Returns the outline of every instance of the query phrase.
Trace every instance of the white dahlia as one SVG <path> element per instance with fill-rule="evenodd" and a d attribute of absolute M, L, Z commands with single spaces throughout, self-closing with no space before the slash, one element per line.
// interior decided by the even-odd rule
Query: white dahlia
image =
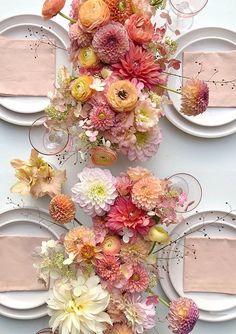
<path fill-rule="evenodd" d="M 86 280 L 83 276 L 79 276 L 76 281 L 73 281 L 69 284 L 63 284 L 63 282 L 56 284 L 50 293 L 50 297 L 48 301 L 49 314 L 51 317 L 49 324 L 53 332 L 57 329 L 60 334 L 83 334 L 102 333 L 106 328 L 105 323 L 112 324 L 109 316 L 105 311 L 109 303 L 110 297 L 107 291 L 102 288 L 98 276 L 93 276 Z"/>
<path fill-rule="evenodd" d="M 84 212 L 93 217 L 97 215 L 101 216 L 105 214 L 105 212 L 109 211 L 110 207 L 114 202 L 118 194 L 116 190 L 116 179 L 112 175 L 109 170 L 103 170 L 99 168 L 85 168 L 82 172 L 78 174 L 79 182 L 72 187 L 73 197 L 74 201 L 84 210 Z"/>

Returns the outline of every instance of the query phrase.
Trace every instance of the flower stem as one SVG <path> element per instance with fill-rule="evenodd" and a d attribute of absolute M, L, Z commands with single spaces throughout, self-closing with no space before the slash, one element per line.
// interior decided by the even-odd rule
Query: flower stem
<path fill-rule="evenodd" d="M 168 302 L 158 295 L 158 299 L 161 303 L 169 308 L 170 306 L 170 304 Z"/>
<path fill-rule="evenodd" d="M 151 255 L 156 245 L 156 241 L 155 243 L 154 241 L 151 249 L 149 253 L 147 254 L 150 255 Z"/>
<path fill-rule="evenodd" d="M 74 221 L 80 225 L 81 226 L 83 226 L 83 224 L 75 217 L 74 216 Z"/>
<path fill-rule="evenodd" d="M 167 90 L 181 95 L 181 92 L 180 92 L 176 90 L 163 85 L 158 84 L 158 87 L 162 88 Z"/>
<path fill-rule="evenodd" d="M 73 19 L 61 12 L 57 13 L 64 18 L 68 20 L 72 23 L 76 23 L 76 20 Z"/>

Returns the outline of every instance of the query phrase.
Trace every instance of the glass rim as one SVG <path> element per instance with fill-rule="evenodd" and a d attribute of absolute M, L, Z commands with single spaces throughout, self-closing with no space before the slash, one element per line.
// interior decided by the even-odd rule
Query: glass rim
<path fill-rule="evenodd" d="M 197 178 L 191 174 L 186 172 L 181 172 L 173 174 L 165 179 L 169 180 L 172 177 L 182 175 L 186 175 L 191 177 L 195 180 L 198 185 L 200 189 L 200 197 L 196 205 L 191 209 L 186 211 L 182 211 L 176 210 L 176 212 L 184 214 L 185 213 L 191 212 L 192 211 L 198 206 L 202 199 L 203 193 L 202 187 L 201 184 Z"/>
<path fill-rule="evenodd" d="M 64 147 L 57 153 L 43 153 L 33 145 L 33 143 L 31 139 L 31 133 L 36 122 L 40 121 L 38 120 L 48 119 L 48 117 L 46 116 L 42 116 L 38 118 L 32 123 L 28 132 L 28 137 L 30 144 L 32 147 L 34 149 L 40 154 L 47 156 L 54 156 L 62 152 L 67 146 L 69 142 L 69 133 L 68 128 L 66 128 L 67 134 L 68 134 L 66 143 Z M 44 122 L 42 120 L 42 123 L 37 126 L 39 126 L 43 125 Z"/>
<path fill-rule="evenodd" d="M 173 0 L 170 0 L 170 3 L 172 7 L 173 7 L 175 11 L 183 15 L 184 14 L 188 15 L 192 14 L 192 16 L 197 15 L 200 11 L 204 9 L 208 2 L 208 0 L 205 0 L 205 3 L 199 10 L 192 12 L 185 13 L 181 12 L 177 7 L 176 9 L 176 5 L 173 4 Z"/>

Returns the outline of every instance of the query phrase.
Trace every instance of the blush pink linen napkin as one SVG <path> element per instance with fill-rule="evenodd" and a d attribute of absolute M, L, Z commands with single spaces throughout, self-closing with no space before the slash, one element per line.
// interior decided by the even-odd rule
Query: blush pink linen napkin
<path fill-rule="evenodd" d="M 211 238 L 211 239 L 199 237 L 185 237 L 185 244 L 184 267 L 184 292 L 210 292 L 232 294 L 236 294 L 236 238 Z M 193 252 L 194 249 L 195 255 Z"/>
<path fill-rule="evenodd" d="M 32 255 L 35 251 L 35 248 L 41 245 L 42 241 L 47 240 L 47 237 L 16 236 L 10 236 L 0 235 L 0 273 L 1 271 L 0 280 L 0 292 L 17 291 L 23 291 L 46 290 L 48 289 L 43 284 L 38 281 L 36 269 L 34 268 L 33 264 L 38 262 L 40 259 Z"/>
<path fill-rule="evenodd" d="M 36 52 L 35 47 L 35 40 L 25 40 L 9 39 L 4 37 L 0 37 L 0 96 L 47 96 L 48 92 L 53 89 L 55 78 L 55 49 L 53 46 L 46 44 L 40 44 Z"/>
<path fill-rule="evenodd" d="M 183 76 L 205 80 L 223 81 L 228 81 L 236 79 L 236 51 L 216 52 L 183 52 Z M 233 90 L 231 84 L 224 85 L 211 83 L 207 83 L 209 87 L 209 107 L 236 107 L 236 86 Z M 201 73 L 198 75 L 199 70 Z M 217 72 L 214 76 L 212 75 Z"/>

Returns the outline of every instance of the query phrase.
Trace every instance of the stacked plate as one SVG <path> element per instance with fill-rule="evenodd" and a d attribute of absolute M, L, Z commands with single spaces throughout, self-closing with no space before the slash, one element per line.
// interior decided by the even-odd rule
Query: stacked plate
<path fill-rule="evenodd" d="M 0 35 L 8 38 L 25 39 L 38 39 L 42 38 L 47 39 L 52 39 L 55 41 L 56 49 L 56 71 L 63 65 L 70 69 L 70 63 L 68 57 L 67 48 L 69 44 L 68 34 L 63 27 L 52 21 L 44 21 L 40 16 L 32 15 L 20 15 L 5 19 L 0 22 Z M 10 123 L 17 124 L 15 125 L 30 126 L 38 118 L 43 115 L 43 111 L 50 101 L 47 97 L 0 97 L 0 118 Z"/>
<path fill-rule="evenodd" d="M 183 131 L 190 134 L 198 137 L 211 138 L 223 137 L 232 134 L 236 132 L 236 108 L 208 108 L 206 112 L 201 115 L 195 116 L 186 116 L 179 112 L 180 108 L 180 95 L 169 91 L 169 97 L 173 105 L 165 106 L 166 116 L 170 122 Z M 183 52 L 203 52 L 226 51 L 236 50 L 236 33 L 227 29 L 212 27 L 207 27 L 189 31 L 177 39 L 178 45 L 178 51 L 174 57 L 179 60 L 182 61 Z M 168 86 L 174 89 L 179 89 L 182 85 L 182 65 L 179 70 L 172 73 L 177 75 L 169 75 L 168 82 Z"/>
<path fill-rule="evenodd" d="M 58 239 L 63 230 L 62 228 L 51 223 L 48 212 L 34 208 L 20 208 L 7 211 L 0 214 L 0 235 L 21 235 L 28 236 L 26 235 L 44 237 L 54 239 Z M 46 315 L 47 313 L 46 301 L 48 297 L 48 291 L 24 291 L 22 292 L 8 292 L 0 293 L 0 314 L 11 318 L 24 320 L 29 319 L 35 319 Z"/>
<path fill-rule="evenodd" d="M 171 239 L 177 241 L 171 244 L 173 245 L 167 247 L 158 253 L 160 273 L 160 283 L 164 291 L 171 301 L 180 297 L 187 297 L 193 299 L 199 307 L 201 320 L 212 322 L 218 322 L 236 318 L 236 295 L 232 295 L 219 293 L 202 293 L 198 292 L 190 293 L 186 293 L 183 291 L 184 255 L 184 238 L 186 235 L 206 237 L 236 237 L 236 225 L 235 221 L 236 217 L 230 213 L 219 211 L 206 211 L 204 212 L 200 212 L 188 217 L 185 221 L 177 225 L 171 232 Z"/>

